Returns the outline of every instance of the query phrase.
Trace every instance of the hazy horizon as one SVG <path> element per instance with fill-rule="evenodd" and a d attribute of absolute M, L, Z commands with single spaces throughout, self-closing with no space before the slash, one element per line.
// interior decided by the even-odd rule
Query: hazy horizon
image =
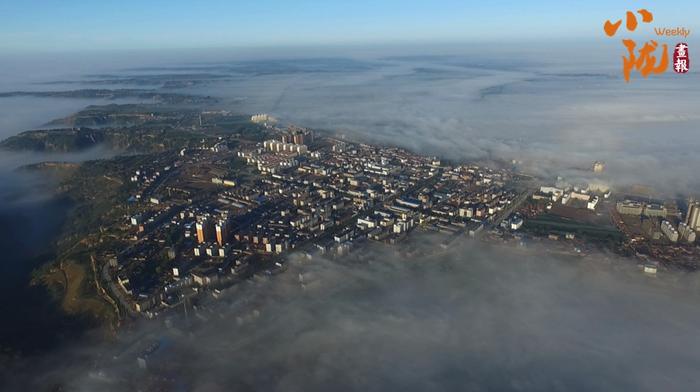
<path fill-rule="evenodd" d="M 700 117 L 691 109 L 698 98 L 698 78 L 696 73 L 655 75 L 643 80 L 637 74 L 629 84 L 622 81 L 619 41 L 581 44 L 531 44 L 525 47 L 510 43 L 499 46 L 484 44 L 399 45 L 308 47 L 303 50 L 283 49 L 210 50 L 118 51 L 80 55 L 54 54 L 16 56 L 0 65 L 0 92 L 19 90 L 38 91 L 89 88 L 145 88 L 158 90 L 158 86 L 91 84 L 102 75 L 114 78 L 143 75 L 200 73 L 221 74 L 225 78 L 182 89 L 160 90 L 213 96 L 221 100 L 216 107 L 244 114 L 266 112 L 290 123 L 347 135 L 354 139 L 400 146 L 456 160 L 514 160 L 525 172 L 555 176 L 600 160 L 607 161 L 612 182 L 623 184 L 648 184 L 663 189 L 672 186 L 688 192 L 700 192 L 700 181 L 690 174 L 700 161 L 695 151 L 700 147 L 692 135 L 700 124 Z M 108 103 L 90 99 L 1 98 L 5 104 L 0 110 L 13 114 L 0 116 L 0 135 L 7 137 L 27 129 L 36 128 L 53 119 L 66 116 L 90 104 Z"/>
<path fill-rule="evenodd" d="M 614 5 L 598 0 L 579 3 L 574 7 L 560 1 L 544 0 L 524 3 L 515 1 L 482 2 L 447 0 L 428 3 L 416 0 L 375 2 L 364 0 L 350 2 L 333 0 L 324 2 L 268 0 L 251 2 L 213 0 L 195 6 L 184 0 L 143 2 L 128 0 L 117 3 L 104 2 L 96 3 L 73 0 L 57 3 L 40 0 L 22 2 L 7 2 L 0 9 L 7 17 L 0 29 L 0 50 L 65 50 L 107 48 L 116 49 L 291 45 L 332 45 L 352 43 L 449 41 L 518 40 L 525 38 L 544 40 L 554 37 L 573 39 L 603 37 L 601 29 L 604 20 L 622 18 L 626 10 L 647 7 L 655 14 L 658 22 L 673 28 L 678 24 L 692 28 L 693 20 L 687 16 L 698 13 L 697 2 L 686 1 L 670 3 L 640 4 L 636 2 L 618 2 Z"/>

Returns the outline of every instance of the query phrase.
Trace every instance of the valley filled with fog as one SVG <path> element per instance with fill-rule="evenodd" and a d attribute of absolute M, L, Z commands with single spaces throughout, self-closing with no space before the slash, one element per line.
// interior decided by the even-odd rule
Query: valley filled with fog
<path fill-rule="evenodd" d="M 461 239 L 448 250 L 435 249 L 438 238 L 424 234 L 414 236 L 409 245 L 400 247 L 369 245 L 345 257 L 334 259 L 293 254 L 285 272 L 271 277 L 260 277 L 225 290 L 217 298 L 178 314 L 132 325 L 114 342 L 62 350 L 32 365 L 30 376 L 34 385 L 62 384 L 74 390 L 118 390 L 164 386 L 174 389 L 210 391 L 237 390 L 419 390 L 611 390 L 644 391 L 693 389 L 698 357 L 697 336 L 700 315 L 695 311 L 700 288 L 697 274 L 667 273 L 654 278 L 646 275 L 631 261 L 600 253 L 583 258 L 555 256 L 542 247 L 519 248 L 485 245 Z M 137 358 L 144 348 L 155 343 L 157 348 L 140 367 Z"/>
<path fill-rule="evenodd" d="M 151 374 L 138 367 L 135 353 L 145 342 L 160 341 L 162 346 L 152 365 L 161 377 L 186 390 L 359 390 L 692 390 L 697 384 L 700 282 L 697 274 L 669 271 L 654 278 L 642 273 L 634 261 L 599 252 L 582 258 L 560 257 L 537 245 L 526 249 L 488 246 L 465 238 L 448 250 L 438 249 L 439 240 L 425 234 L 413 236 L 406 248 L 370 245 L 340 260 L 294 253 L 285 273 L 242 283 L 186 316 L 137 322 L 111 341 L 96 339 L 81 321 L 47 313 L 38 318 L 23 312 L 26 305 L 10 296 L 6 305 L 23 316 L 6 326 L 8 338 L 23 335 L 22 324 L 37 323 L 32 333 L 59 325 L 57 340 L 78 330 L 74 346 L 54 347 L 50 338 L 36 346 L 49 352 L 8 365 L 1 375 L 11 386 L 65 384 L 80 390 L 122 390 L 153 382 Z M 591 52 L 564 48 L 479 47 L 310 49 L 267 52 L 118 53 L 96 58 L 75 56 L 5 59 L 0 91 L 58 91 L 98 88 L 135 88 L 215 97 L 215 107 L 241 114 L 268 113 L 281 121 L 356 140 L 400 147 L 453 160 L 512 165 L 523 172 L 549 178 L 577 176 L 597 159 L 607 163 L 602 179 L 616 186 L 646 185 L 667 196 L 700 192 L 700 152 L 697 73 L 636 78 L 626 85 L 622 79 L 617 46 L 585 48 Z M 60 230 L 67 206 L 51 198 L 54 181 L 16 169 L 38 161 L 85 161 L 110 157 L 121 152 L 97 148 L 72 155 L 0 151 L 0 223 L 5 230 L 2 246 L 6 293 L 25 290 L 32 270 L 48 256 L 42 251 Z M 0 139 L 37 128 L 86 107 L 115 102 L 108 100 L 37 97 L 0 97 Z M 33 288 L 26 294 L 27 306 L 46 306 L 47 300 Z"/>
<path fill-rule="evenodd" d="M 7 80 L 0 83 L 4 91 L 49 91 L 88 88 L 139 88 L 212 96 L 220 99 L 218 107 L 238 113 L 269 113 L 284 122 L 319 129 L 350 138 L 403 147 L 456 160 L 513 161 L 525 172 L 554 176 L 589 165 L 597 159 L 607 162 L 609 181 L 620 185 L 647 184 L 668 192 L 700 190 L 700 183 L 692 173 L 698 163 L 699 143 L 695 137 L 700 120 L 695 110 L 699 80 L 696 74 L 668 74 L 634 78 L 629 84 L 622 80 L 620 58 L 612 54 L 621 49 L 612 44 L 601 45 L 524 47 L 476 45 L 469 46 L 334 48 L 268 51 L 222 51 L 112 54 L 103 58 L 58 57 L 54 75 L 34 63 L 41 71 L 11 78 L 29 58 L 6 62 Z M 67 114 L 87 105 L 86 100 L 35 98 L 3 98 L 0 133 L 3 137 Z M 177 78 L 192 75 L 195 83 L 172 84 Z"/>

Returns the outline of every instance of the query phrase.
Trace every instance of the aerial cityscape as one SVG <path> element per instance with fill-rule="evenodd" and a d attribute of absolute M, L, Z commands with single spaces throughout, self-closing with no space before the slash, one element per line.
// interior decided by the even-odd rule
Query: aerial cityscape
<path fill-rule="evenodd" d="M 179 1 L 167 12 L 192 18 L 192 32 L 174 31 L 161 6 L 143 5 L 143 21 L 126 22 L 134 31 L 121 30 L 119 16 L 140 6 L 128 0 L 124 8 L 71 3 L 64 8 L 44 5 L 58 16 L 71 9 L 86 28 L 77 37 L 57 24 L 55 34 L 35 24 L 56 22 L 42 11 L 29 35 L 15 21 L 0 29 L 0 37 L 20 37 L 2 46 L 0 75 L 0 246 L 3 256 L 0 304 L 6 317 L 0 332 L 0 390 L 80 391 L 369 390 L 693 390 L 698 383 L 700 315 L 700 197 L 697 78 L 692 70 L 695 44 L 691 20 L 661 3 L 630 11 L 597 1 L 581 9 L 581 22 L 555 27 L 564 37 L 543 46 L 541 26 L 519 34 L 532 23 L 517 17 L 517 10 L 541 23 L 551 23 L 546 2 L 533 6 L 444 4 L 445 11 L 418 4 L 291 6 L 277 3 L 273 10 L 251 4 L 236 4 L 251 15 L 268 15 L 270 26 L 305 11 L 308 25 L 286 33 L 260 29 L 243 17 L 206 16 Z M 639 61 L 650 61 L 649 67 L 631 66 L 619 38 L 640 28 L 659 41 L 666 51 L 657 64 L 639 48 Z M 503 12 L 503 31 L 489 38 L 465 39 L 492 19 L 493 12 Z M 355 42 L 343 40 L 354 19 L 359 25 Z M 26 6 L 14 5 L 7 10 L 26 21 Z M 85 10 L 104 12 L 97 29 Z M 574 6 L 552 9 L 552 14 L 569 15 Z M 211 4 L 211 11 L 230 11 L 231 5 Z M 482 16 L 468 29 L 460 21 Z"/>

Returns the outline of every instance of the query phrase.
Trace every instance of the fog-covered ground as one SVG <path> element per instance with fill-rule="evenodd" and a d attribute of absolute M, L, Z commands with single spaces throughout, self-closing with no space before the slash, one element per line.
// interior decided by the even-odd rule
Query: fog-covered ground
<path fill-rule="evenodd" d="M 559 259 L 540 249 L 527 251 L 487 248 L 464 242 L 444 253 L 410 257 L 389 248 L 373 247 L 340 261 L 297 259 L 285 273 L 270 280 L 235 286 L 222 303 L 207 305 L 206 320 L 189 333 L 177 317 L 169 330 L 161 320 L 140 324 L 115 342 L 80 344 L 5 366 L 0 381 L 10 389 L 64 384 L 81 390 L 123 390 L 145 385 L 148 373 L 137 369 L 134 351 L 155 338 L 166 343 L 153 362 L 165 367 L 167 381 L 196 390 L 692 390 L 697 385 L 699 313 L 695 311 L 698 295 L 697 276 L 671 273 L 648 279 L 627 261 L 600 254 L 578 261 Z M 615 184 L 647 183 L 669 194 L 698 194 L 700 154 L 697 74 L 636 77 L 627 85 L 620 76 L 622 45 L 607 45 L 513 46 L 467 45 L 279 50 L 101 54 L 0 59 L 0 91 L 106 88 L 89 82 L 105 75 L 156 75 L 191 72 L 225 74 L 226 78 L 171 91 L 212 95 L 221 98 L 220 108 L 240 113 L 267 112 L 288 123 L 318 128 L 350 138 L 400 146 L 457 160 L 517 160 L 521 169 L 550 176 L 578 175 L 596 159 L 608 162 L 604 178 Z M 19 165 L 45 160 L 83 160 L 110 156 L 113 152 L 96 149 L 80 155 L 53 156 L 0 152 L 0 221 L 10 234 L 3 234 L 3 277 L 26 276 L 31 259 L 60 227 L 62 205 L 42 208 L 47 184 L 40 178 L 13 171 Z M 0 98 L 0 137 L 6 137 L 66 115 L 96 101 L 40 98 Z M 10 313 L 24 317 L 38 312 L 38 302 L 15 301 Z M 34 333 L 54 328 L 56 320 L 36 320 Z M 413 242 L 426 252 L 434 246 L 431 237 L 420 237 Z M 16 334 L 27 319 L 12 316 L 7 326 Z M 25 286 L 1 283 L 11 293 Z M 36 243 L 17 240 L 37 237 Z M 119 84 L 112 88 L 136 87 Z"/>
<path fill-rule="evenodd" d="M 655 277 L 646 276 L 630 261 L 603 254 L 580 259 L 552 256 L 543 249 L 496 248 L 463 239 L 446 251 L 436 251 L 432 237 L 418 234 L 404 250 L 374 244 L 339 260 L 294 255 L 287 271 L 282 274 L 237 285 L 223 294 L 223 298 L 189 310 L 188 319 L 197 321 L 188 329 L 181 307 L 166 325 L 164 319 L 145 322 L 123 333 L 120 341 L 61 352 L 32 363 L 32 385 L 65 385 L 70 390 L 146 390 L 166 385 L 169 390 L 219 391 L 230 390 L 305 391 L 349 390 L 376 391 L 399 390 L 423 391 L 430 390 L 555 390 L 682 391 L 695 389 L 700 358 L 700 314 L 696 310 L 700 286 L 697 275 L 671 272 Z M 138 367 L 136 357 L 154 341 L 161 345 L 147 360 L 147 371 Z"/>
<path fill-rule="evenodd" d="M 212 95 L 222 99 L 221 108 L 242 113 L 267 112 L 288 123 L 323 129 L 355 139 L 400 146 L 453 159 L 520 161 L 524 171 L 555 176 L 573 168 L 588 168 L 594 160 L 606 160 L 608 180 L 616 184 L 648 184 L 669 192 L 698 192 L 700 183 L 693 170 L 700 165 L 697 106 L 700 83 L 697 73 L 653 75 L 645 80 L 635 73 L 630 83 L 623 82 L 621 70 L 622 43 L 612 40 L 593 43 L 419 45 L 383 47 L 229 49 L 213 51 L 109 53 L 52 57 L 41 61 L 34 57 L 13 58 L 2 66 L 6 76 L 0 79 L 3 91 L 90 88 L 104 88 L 105 84 L 89 84 L 106 76 L 146 76 L 189 73 L 208 73 L 226 77 L 171 91 Z M 14 102 L 2 98 L 4 112 L 0 119 L 0 135 L 6 136 L 32 122 L 17 122 L 16 117 L 34 116 L 44 110 L 52 116 L 65 115 L 83 103 L 73 100 L 31 100 Z M 110 87 L 155 87 L 118 84 Z M 60 102 L 48 108 L 45 102 Z M 26 68 L 35 72 L 21 73 Z"/>
<path fill-rule="evenodd" d="M 696 110 L 700 82 L 697 73 L 678 75 L 671 72 L 645 80 L 637 76 L 627 85 L 621 77 L 621 49 L 612 45 L 601 48 L 572 48 L 530 53 L 499 53 L 492 48 L 479 52 L 429 56 L 396 55 L 358 59 L 341 72 L 301 72 L 305 64 L 288 63 L 289 70 L 265 70 L 264 65 L 249 69 L 234 80 L 201 87 L 194 90 L 231 98 L 231 105 L 247 112 L 267 112 L 295 124 L 326 129 L 351 138 L 407 147 L 414 150 L 455 159 L 522 161 L 521 168 L 529 172 L 557 176 L 572 168 L 589 168 L 594 159 L 606 161 L 610 181 L 617 184 L 648 184 L 669 191 L 698 192 L 700 181 L 693 173 L 700 163 L 699 115 Z"/>

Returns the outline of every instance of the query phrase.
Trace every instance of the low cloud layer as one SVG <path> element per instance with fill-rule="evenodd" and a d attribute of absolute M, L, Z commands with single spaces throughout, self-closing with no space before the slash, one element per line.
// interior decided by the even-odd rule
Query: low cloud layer
<path fill-rule="evenodd" d="M 696 384 L 696 371 L 700 361 L 700 315 L 696 310 L 700 286 L 696 275 L 666 272 L 655 278 L 645 276 L 631 261 L 603 255 L 574 258 L 555 257 L 540 249 L 495 248 L 465 240 L 446 250 L 436 251 L 432 237 L 420 235 L 407 247 L 370 246 L 340 260 L 294 256 L 285 273 L 236 285 L 219 300 L 189 311 L 188 317 L 197 321 L 189 329 L 181 311 L 165 327 L 162 319 L 127 328 L 116 343 L 56 354 L 33 368 L 37 373 L 30 378 L 37 385 L 64 385 L 70 390 L 145 390 L 164 385 L 172 389 L 207 391 L 240 390 L 300 391 L 354 390 L 375 391 L 398 390 L 626 390 L 631 391 L 692 390 Z M 137 367 L 136 354 L 157 340 L 161 347 L 148 359 L 148 371 Z"/>
<path fill-rule="evenodd" d="M 167 91 L 211 95 L 222 98 L 221 108 L 242 113 L 268 112 L 289 123 L 323 129 L 355 139 L 406 147 L 414 150 L 460 160 L 517 160 L 524 171 L 551 176 L 566 174 L 572 168 L 589 167 L 594 160 L 606 160 L 608 180 L 619 185 L 649 184 L 669 193 L 700 193 L 700 180 L 693 172 L 700 164 L 700 140 L 697 136 L 700 114 L 695 111 L 700 83 L 698 73 L 653 75 L 645 80 L 635 73 L 631 82 L 625 84 L 621 74 L 621 45 L 606 41 L 596 45 L 574 42 L 568 45 L 469 45 L 374 48 L 338 48 L 254 51 L 221 51 L 202 53 L 163 53 L 106 63 L 91 59 L 51 77 L 47 69 L 36 73 L 42 77 L 18 86 L 19 77 L 10 78 L 13 83 L 0 83 L 6 89 L 28 89 L 47 88 L 44 83 L 59 80 L 83 81 L 90 88 L 95 74 L 109 74 L 138 80 L 157 75 L 217 74 L 215 81 Z M 54 106 L 38 112 L 28 100 L 7 100 L 12 114 L 0 122 L 0 135 L 8 136 L 26 126 L 38 127 L 37 117 L 45 121 L 60 116 Z M 65 109 L 80 105 L 80 101 L 58 101 Z M 52 101 L 36 100 L 43 105 Z M 69 87 L 55 84 L 56 89 Z"/>
<path fill-rule="evenodd" d="M 148 390 L 164 384 L 172 390 L 378 390 L 694 390 L 700 358 L 699 280 L 695 274 L 664 272 L 655 278 L 644 276 L 632 262 L 601 254 L 577 260 L 555 256 L 543 249 L 493 248 L 467 241 L 435 254 L 435 239 L 420 235 L 410 243 L 411 252 L 373 245 L 342 260 L 294 256 L 286 273 L 241 284 L 229 290 L 221 301 L 208 301 L 185 320 L 180 309 L 166 327 L 164 318 L 125 327 L 115 342 L 97 344 L 88 336 L 85 343 L 36 358 L 9 360 L 0 372 L 0 384 L 9 390 L 44 390 L 63 385 L 68 390 Z M 614 49 L 585 62 L 574 56 L 496 56 L 493 52 L 432 56 L 365 55 L 354 61 L 258 61 L 232 67 L 229 61 L 191 65 L 179 72 L 229 72 L 230 79 L 178 91 L 209 94 L 224 98 L 221 108 L 247 113 L 268 112 L 288 122 L 324 129 L 356 139 L 401 146 L 454 159 L 519 160 L 523 170 L 549 176 L 578 174 L 594 160 L 607 160 L 606 179 L 618 184 L 649 183 L 668 193 L 700 191 L 696 168 L 700 166 L 696 74 L 658 76 L 623 84 Z M 1 122 L 3 136 L 66 114 L 49 107 L 38 123 L 32 111 L 10 109 L 18 115 Z M 0 157 L 7 168 L 51 157 L 4 153 Z M 146 371 L 138 368 L 135 357 L 153 342 L 161 342 Z M 134 74 L 171 72 L 172 60 L 165 67 L 136 69 Z M 20 193 L 4 191 L 2 196 L 22 201 Z M 17 100 L 7 107 L 25 107 L 32 102 Z M 89 157 L 108 156 L 97 149 Z M 72 109 L 76 101 L 60 104 Z"/>
<path fill-rule="evenodd" d="M 622 80 L 619 47 L 582 48 L 573 45 L 569 48 L 553 48 L 548 52 L 506 49 L 501 53 L 479 47 L 467 54 L 424 56 L 378 56 L 355 60 L 344 68 L 339 60 L 322 72 L 315 72 L 317 64 L 284 60 L 257 62 L 255 66 L 238 68 L 233 79 L 193 90 L 229 99 L 225 105 L 249 112 L 268 112 L 292 123 L 324 129 L 356 139 L 402 146 L 418 151 L 459 159 L 522 161 L 524 170 L 555 176 L 573 167 L 588 167 L 594 160 L 605 160 L 613 182 L 624 185 L 638 183 L 690 192 L 700 191 L 700 182 L 692 172 L 700 163 L 697 153 L 700 147 L 696 132 L 700 123 L 700 116 L 695 109 L 699 80 L 697 74 L 677 75 L 672 72 L 644 79 L 637 75 L 628 85 Z"/>

